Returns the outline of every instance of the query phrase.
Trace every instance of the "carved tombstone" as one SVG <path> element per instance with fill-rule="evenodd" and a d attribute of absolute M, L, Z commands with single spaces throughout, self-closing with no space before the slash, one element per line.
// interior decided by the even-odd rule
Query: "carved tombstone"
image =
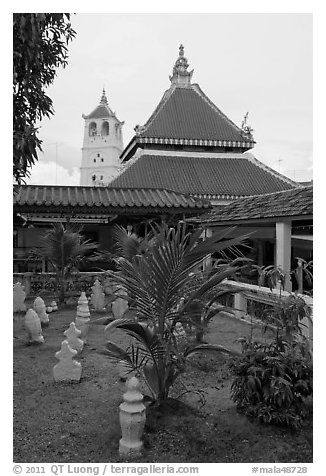
<path fill-rule="evenodd" d="M 40 319 L 42 328 L 43 327 L 45 327 L 49 325 L 49 320 L 48 315 L 46 312 L 46 307 L 44 301 L 41 297 L 37 297 L 34 302 L 33 307 L 34 309 L 37 313 Z"/>
<path fill-rule="evenodd" d="M 26 295 L 25 290 L 24 292 L 24 287 L 21 282 L 18 282 L 14 284 L 13 289 L 13 312 L 21 312 L 26 311 L 26 306 L 24 303 Z"/>
<path fill-rule="evenodd" d="M 27 332 L 28 336 L 29 343 L 34 344 L 40 344 L 44 342 L 44 338 L 42 335 L 42 331 L 40 319 L 37 313 L 33 309 L 29 309 L 26 314 L 25 317 L 25 328 Z"/>
<path fill-rule="evenodd" d="M 73 357 L 77 356 L 77 351 L 71 348 L 66 340 L 64 340 L 61 345 L 60 351 L 56 352 L 55 357 L 59 359 L 59 363 L 54 366 L 53 371 L 54 380 L 57 382 L 79 382 L 81 377 L 82 368 L 81 363 L 73 360 Z"/>
<path fill-rule="evenodd" d="M 104 281 L 103 286 L 105 295 L 109 295 L 113 294 L 113 290 L 111 282 L 109 278 L 106 278 Z"/>
<path fill-rule="evenodd" d="M 83 348 L 84 344 L 84 342 L 79 338 L 81 334 L 81 330 L 77 329 L 74 322 L 72 322 L 69 327 L 64 333 L 64 334 L 69 345 L 72 349 L 78 351 L 76 352 L 81 352 Z"/>
<path fill-rule="evenodd" d="M 112 304 L 112 312 L 115 319 L 119 319 L 122 318 L 125 313 L 128 309 L 128 301 L 122 297 L 117 297 L 113 303 Z M 127 296 L 126 290 L 120 289 L 117 294 L 119 296 Z"/>
<path fill-rule="evenodd" d="M 123 396 L 124 402 L 119 405 L 120 412 L 119 417 L 122 435 L 122 437 L 119 442 L 119 453 L 124 456 L 131 455 L 131 456 L 139 454 L 143 446 L 141 439 L 143 432 L 146 418 L 145 413 L 145 407 L 143 403 L 143 396 L 139 390 L 139 380 L 135 377 L 133 377 L 127 381 L 127 391 Z"/>
<path fill-rule="evenodd" d="M 95 310 L 96 311 L 100 311 L 104 310 L 105 298 L 105 294 L 103 293 L 103 289 L 98 279 L 97 278 L 92 288 L 92 292 L 93 292 L 91 296 L 92 303 Z"/>
<path fill-rule="evenodd" d="M 89 319 L 90 314 L 89 309 L 87 297 L 85 292 L 82 292 L 80 297 L 78 301 L 77 312 L 76 318 L 75 321 L 76 326 L 81 332 L 81 338 L 84 342 L 85 344 L 87 341 L 87 337 L 90 321 L 90 317 Z"/>

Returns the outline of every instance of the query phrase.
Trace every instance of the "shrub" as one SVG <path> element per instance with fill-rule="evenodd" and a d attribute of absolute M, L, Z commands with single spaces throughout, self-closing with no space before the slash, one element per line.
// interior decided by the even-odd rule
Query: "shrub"
<path fill-rule="evenodd" d="M 277 341 L 267 344 L 243 340 L 243 357 L 232 362 L 231 368 L 235 376 L 231 389 L 232 400 L 237 404 L 237 409 L 249 416 L 257 417 L 261 422 L 279 424 L 289 426 L 293 428 L 299 428 L 310 414 L 310 408 L 305 399 L 312 395 L 313 385 L 312 378 L 313 374 L 312 367 L 312 359 L 305 342 L 290 343 L 282 340 L 282 347 Z"/>

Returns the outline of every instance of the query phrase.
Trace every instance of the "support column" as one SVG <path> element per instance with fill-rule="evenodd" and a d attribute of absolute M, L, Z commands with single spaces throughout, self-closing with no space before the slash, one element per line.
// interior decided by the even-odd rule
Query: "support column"
<path fill-rule="evenodd" d="M 280 222 L 276 224 L 276 266 L 281 268 L 285 274 L 285 291 L 292 292 L 292 286 L 290 277 L 291 251 L 291 222 Z"/>
<path fill-rule="evenodd" d="M 257 245 L 257 254 L 258 254 L 257 258 L 257 262 L 258 266 L 263 266 L 264 264 L 264 243 L 262 240 L 258 240 Z"/>
<path fill-rule="evenodd" d="M 234 296 L 234 304 L 235 314 L 237 318 L 243 319 L 244 317 L 247 313 L 247 300 L 245 296 L 241 293 L 236 293 Z"/>
<path fill-rule="evenodd" d="M 212 259 L 211 254 L 204 258 L 203 261 L 203 271 L 204 271 L 208 268 L 210 268 L 212 263 Z M 213 234 L 212 229 L 208 228 L 206 228 L 202 234 L 201 236 L 203 239 L 204 242 L 207 238 L 210 238 Z"/>

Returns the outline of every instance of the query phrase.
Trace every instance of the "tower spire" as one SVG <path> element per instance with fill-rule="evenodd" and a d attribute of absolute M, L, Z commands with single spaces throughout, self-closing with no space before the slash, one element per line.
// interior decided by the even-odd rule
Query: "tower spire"
<path fill-rule="evenodd" d="M 101 105 L 105 105 L 108 106 L 108 100 L 107 100 L 105 88 L 103 86 L 102 96 L 100 102 Z"/>
<path fill-rule="evenodd" d="M 182 87 L 186 87 L 191 84 L 191 79 L 193 74 L 193 70 L 189 72 L 188 70 L 187 70 L 189 66 L 187 58 L 184 55 L 184 46 L 181 44 L 179 48 L 179 56 L 177 59 L 173 68 L 173 72 L 172 76 L 169 76 L 171 83 Z"/>

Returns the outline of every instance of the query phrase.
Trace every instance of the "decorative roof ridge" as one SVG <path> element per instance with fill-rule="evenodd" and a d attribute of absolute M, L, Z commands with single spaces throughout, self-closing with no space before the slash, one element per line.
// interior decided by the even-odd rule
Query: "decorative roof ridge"
<path fill-rule="evenodd" d="M 243 198 L 244 198 L 248 197 L 244 195 L 240 195 L 229 193 L 220 193 L 216 194 L 204 193 L 202 194 L 199 193 L 195 194 L 191 194 L 192 197 L 196 197 L 202 199 L 207 199 L 211 200 L 212 199 L 231 200 L 235 200 Z M 214 206 L 219 207 L 228 205 L 230 203 L 226 203 L 226 204 L 211 205 L 214 207 Z"/>
<path fill-rule="evenodd" d="M 256 143 L 253 139 L 248 137 L 243 134 L 243 132 L 240 127 L 239 127 L 215 105 L 207 95 L 203 92 L 198 83 L 192 83 L 191 87 L 208 105 L 224 119 L 243 137 L 243 141 L 246 142 Z"/>
<path fill-rule="evenodd" d="M 155 149 L 143 149 L 139 146 L 134 155 L 126 162 L 122 162 L 121 167 L 119 171 L 117 176 L 115 176 L 113 180 L 129 167 L 126 166 L 131 166 L 139 157 L 143 155 L 150 156 L 180 157 L 209 158 L 217 158 L 228 159 L 232 158 L 247 159 L 245 154 L 248 152 L 214 152 L 206 151 L 208 152 L 200 151 L 175 151 Z M 131 149 L 132 143 L 135 138 L 133 138 L 126 147 L 120 157 Z"/>
<path fill-rule="evenodd" d="M 257 159 L 252 153 L 248 152 L 247 151 L 248 160 L 254 164 L 255 165 L 267 171 L 273 175 L 274 176 L 287 183 L 295 188 L 304 188 L 297 182 L 296 182 L 280 173 L 276 171 L 262 162 Z"/>
<path fill-rule="evenodd" d="M 145 155 L 149 156 L 152 155 L 164 157 L 188 157 L 201 158 L 199 157 L 206 158 L 223 158 L 228 159 L 232 158 L 247 159 L 246 152 L 214 152 L 206 151 L 208 152 L 202 151 L 188 151 L 182 150 L 178 151 L 172 150 L 147 149 L 139 149 L 136 151 L 140 150 L 140 155 Z"/>

